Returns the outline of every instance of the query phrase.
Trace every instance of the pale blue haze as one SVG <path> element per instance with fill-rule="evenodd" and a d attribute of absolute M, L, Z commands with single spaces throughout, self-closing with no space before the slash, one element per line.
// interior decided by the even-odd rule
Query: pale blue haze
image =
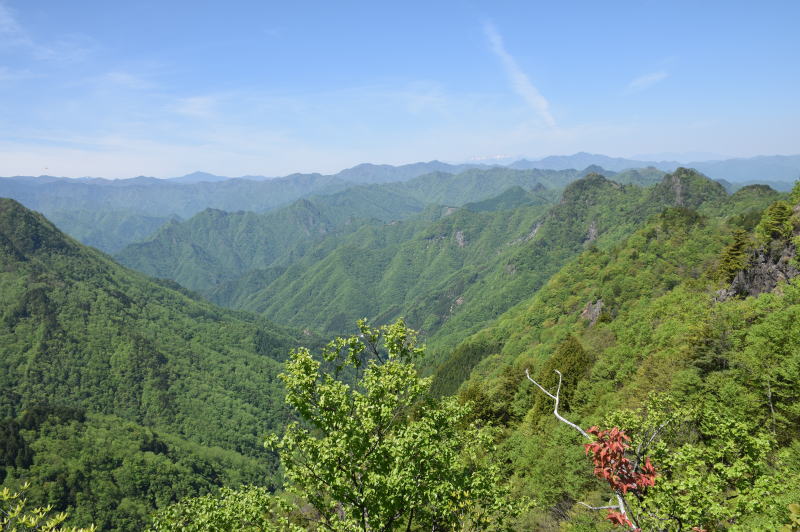
<path fill-rule="evenodd" d="M 504 156 L 528 158 L 585 151 L 625 157 L 638 154 L 699 152 L 733 156 L 800 153 L 800 31 L 800 2 L 346 2 L 265 2 L 0 0 L 0 175 L 29 174 L 122 177 L 138 175 L 175 176 L 199 169 L 222 175 L 281 175 L 296 171 L 332 172 L 362 162 L 395 164 L 434 159 L 458 162 Z"/>

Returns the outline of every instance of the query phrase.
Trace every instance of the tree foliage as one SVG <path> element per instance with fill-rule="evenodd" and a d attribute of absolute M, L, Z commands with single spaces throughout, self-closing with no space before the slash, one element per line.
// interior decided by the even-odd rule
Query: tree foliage
<path fill-rule="evenodd" d="M 786 240 L 791 237 L 793 228 L 791 223 L 792 211 L 790 204 L 785 201 L 777 201 L 769 206 L 764 213 L 760 222 L 756 229 L 756 237 L 759 242 L 763 244 L 770 242 L 772 240 Z"/>
<path fill-rule="evenodd" d="M 19 492 L 13 491 L 6 487 L 0 488 L 0 530 L 11 532 L 38 531 L 43 532 L 94 532 L 96 527 L 80 528 L 61 526 L 68 516 L 65 512 L 53 514 L 51 506 L 30 508 L 24 493 L 29 487 L 26 483 Z"/>
<path fill-rule="evenodd" d="M 420 379 L 413 364 L 424 353 L 416 344 L 415 335 L 402 321 L 375 329 L 360 321 L 358 335 L 333 340 L 322 352 L 323 363 L 314 359 L 306 348 L 293 351 L 282 376 L 286 387 L 286 400 L 304 420 L 290 424 L 281 439 L 273 438 L 267 443 L 279 451 L 286 474 L 286 488 L 311 506 L 305 512 L 309 525 L 332 530 L 385 530 L 406 529 L 449 530 L 454 528 L 483 530 L 501 525 L 511 510 L 499 482 L 498 470 L 491 462 L 491 437 L 488 431 L 467 422 L 469 408 L 449 398 L 438 404 L 428 396 L 430 379 Z"/>

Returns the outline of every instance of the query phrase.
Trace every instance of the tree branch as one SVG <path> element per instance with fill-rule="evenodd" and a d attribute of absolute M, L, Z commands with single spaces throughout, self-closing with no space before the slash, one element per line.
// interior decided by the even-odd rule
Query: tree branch
<path fill-rule="evenodd" d="M 555 395 L 548 391 L 531 377 L 527 368 L 526 368 L 525 373 L 527 378 L 548 396 L 554 400 L 554 414 L 558 420 L 568 425 L 576 430 L 588 440 L 592 439 L 589 434 L 576 424 L 568 420 L 559 414 L 558 410 L 560 399 L 560 390 L 562 382 L 562 375 L 560 371 L 554 370 L 557 375 L 558 373 L 559 380 L 557 389 Z"/>
<path fill-rule="evenodd" d="M 598 506 L 593 506 L 586 504 L 588 503 L 581 502 L 576 503 L 579 504 L 591 510 L 607 510 L 605 509 L 612 510 L 618 510 L 620 509 L 618 505 Z"/>
<path fill-rule="evenodd" d="M 555 394 L 551 393 L 547 390 L 530 376 L 528 367 L 525 372 L 527 378 L 549 397 L 554 400 L 554 414 L 557 419 L 573 428 L 587 439 L 592 440 L 591 436 L 579 426 L 563 417 L 558 411 L 560 400 L 560 390 L 562 383 L 562 373 L 558 370 L 554 370 L 559 378 L 558 385 Z M 626 502 L 622 493 L 615 491 L 618 504 L 613 506 L 601 507 L 592 507 L 584 503 L 578 503 L 592 509 L 612 509 L 617 510 L 629 521 L 631 530 L 637 530 L 638 526 L 635 519 L 628 513 Z"/>
<path fill-rule="evenodd" d="M 628 520 L 631 530 L 639 530 L 638 524 L 636 518 L 632 519 L 632 516 L 630 516 L 626 506 L 626 502 L 622 494 L 618 490 L 615 493 L 620 511 L 624 517 Z"/>

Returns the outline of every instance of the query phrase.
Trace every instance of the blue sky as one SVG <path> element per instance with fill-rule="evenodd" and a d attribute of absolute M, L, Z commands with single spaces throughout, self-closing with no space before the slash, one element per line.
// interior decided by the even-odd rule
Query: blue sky
<path fill-rule="evenodd" d="M 130 177 L 135 175 L 178 176 L 198 169 L 224 175 L 283 175 L 293 172 L 332 172 L 362 162 L 397 164 L 435 159 L 457 162 L 498 157 L 537 157 L 586 151 L 618 156 L 672 152 L 701 152 L 732 156 L 800 153 L 800 2 L 683 2 L 671 1 L 591 2 L 344 2 L 188 1 L 0 0 L 0 174 Z"/>

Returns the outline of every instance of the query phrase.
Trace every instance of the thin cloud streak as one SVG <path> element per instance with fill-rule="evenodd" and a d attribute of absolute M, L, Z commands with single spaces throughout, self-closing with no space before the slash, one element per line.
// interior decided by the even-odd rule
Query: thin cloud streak
<path fill-rule="evenodd" d="M 1 0 L 0 2 L 0 45 L 11 46 L 28 46 L 32 45 L 31 40 L 11 12 Z"/>
<path fill-rule="evenodd" d="M 556 122 L 550 111 L 549 102 L 533 84 L 514 59 L 505 48 L 502 38 L 495 27 L 490 21 L 484 24 L 484 31 L 490 43 L 492 52 L 499 58 L 511 82 L 514 89 L 551 129 L 557 129 Z"/>
<path fill-rule="evenodd" d="M 662 70 L 662 71 L 653 72 L 639 77 L 630 82 L 626 91 L 630 93 L 642 91 L 666 79 L 669 75 L 667 72 Z"/>

